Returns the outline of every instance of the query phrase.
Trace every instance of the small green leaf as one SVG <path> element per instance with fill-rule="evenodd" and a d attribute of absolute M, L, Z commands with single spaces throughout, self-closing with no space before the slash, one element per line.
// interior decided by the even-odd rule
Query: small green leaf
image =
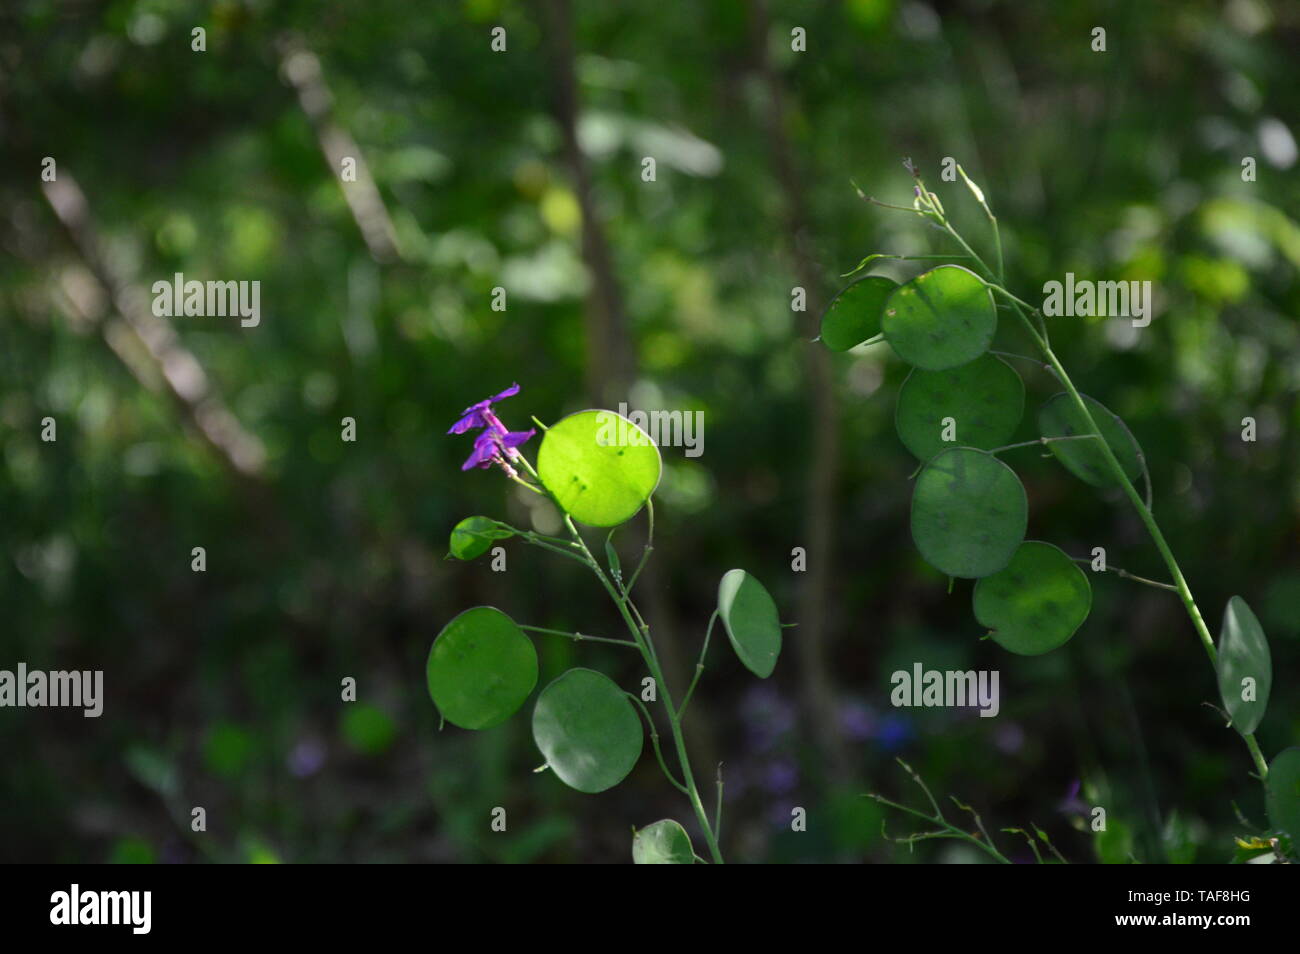
<path fill-rule="evenodd" d="M 1095 438 L 1053 441 L 1047 445 L 1063 466 L 1081 480 L 1100 488 L 1119 486 Z M 1143 472 L 1143 459 L 1137 442 L 1122 420 L 1093 398 L 1081 395 L 1103 437 L 1131 482 L 1137 480 Z M 1041 436 L 1052 438 L 1080 436 L 1093 432 L 1067 392 L 1061 392 L 1049 399 L 1039 411 L 1038 419 Z"/>
<path fill-rule="evenodd" d="M 731 569 L 720 580 L 718 595 L 718 611 L 732 646 L 743 664 L 759 678 L 768 678 L 774 670 L 781 647 L 781 626 L 775 602 L 762 584 L 742 569 Z"/>
<path fill-rule="evenodd" d="M 966 364 L 986 352 L 992 342 L 997 325 L 997 316 L 991 292 L 980 278 L 968 269 L 955 265 L 942 265 L 920 275 L 893 291 L 886 303 L 882 319 L 882 332 L 902 360 L 924 370 L 942 370 Z"/>
<path fill-rule="evenodd" d="M 1123 820 L 1112 815 L 1107 818 L 1106 826 L 1096 833 L 1094 844 L 1099 860 L 1102 864 L 1133 864 L 1134 835 L 1131 827 Z"/>
<path fill-rule="evenodd" d="M 1021 420 L 1024 403 L 1024 385 L 1017 372 L 997 356 L 984 354 L 968 364 L 942 371 L 912 370 L 899 392 L 896 416 L 896 428 L 903 443 L 919 460 L 926 461 L 944 449 L 959 445 L 989 450 L 1007 443 Z M 944 442 L 945 418 L 952 418 L 953 441 Z"/>
<path fill-rule="evenodd" d="M 1238 595 L 1230 599 L 1225 610 L 1218 647 L 1218 675 L 1221 697 L 1233 725 L 1243 735 L 1254 732 L 1264 715 L 1270 695 L 1272 679 L 1271 658 L 1267 639 L 1257 618 L 1246 602 Z M 1251 700 L 1242 699 L 1247 694 L 1252 696 Z"/>
<path fill-rule="evenodd" d="M 471 516 L 460 521 L 453 530 L 450 536 L 449 547 L 451 555 L 461 560 L 472 560 L 486 552 L 495 540 L 513 537 L 513 532 L 495 520 L 482 516 Z"/>
<path fill-rule="evenodd" d="M 485 729 L 498 725 L 519 709 L 536 684 L 538 675 L 537 655 L 533 644 L 507 615 L 492 607 L 480 606 L 462 612 L 445 626 L 433 643 L 426 666 L 427 684 L 433 702 L 446 720 L 464 729 Z"/>
<path fill-rule="evenodd" d="M 609 678 L 593 670 L 578 668 L 565 672 L 544 689 L 539 696 L 533 716 L 533 733 L 535 741 L 550 767 L 565 784 L 583 793 L 597 793 L 613 787 L 628 775 L 641 755 L 644 740 L 641 720 L 625 693 Z"/>
<path fill-rule="evenodd" d="M 880 333 L 882 315 L 886 299 L 898 285 L 893 280 L 883 276 L 869 276 L 847 286 L 836 295 L 823 314 L 820 327 L 820 340 L 832 351 L 845 352 Z"/>
<path fill-rule="evenodd" d="M 635 832 L 632 845 L 634 864 L 694 864 L 695 854 L 688 834 L 678 822 L 665 818 Z"/>
<path fill-rule="evenodd" d="M 662 466 L 659 449 L 645 432 L 627 419 L 612 411 L 586 410 L 568 416 L 546 430 L 538 454 L 537 469 L 540 479 L 564 510 L 579 522 L 596 527 L 614 527 L 627 521 L 643 507 L 658 485 Z"/>
<path fill-rule="evenodd" d="M 1289 835 L 1294 843 L 1300 844 L 1300 747 L 1290 747 L 1278 754 L 1270 764 L 1266 785 L 1266 801 L 1268 817 L 1272 827 Z"/>
<path fill-rule="evenodd" d="M 982 450 L 962 447 L 942 451 L 925 466 L 916 480 L 911 509 L 911 528 L 914 541 L 926 561 L 946 575 L 963 578 L 987 577 L 1006 567 L 1023 539 L 1027 525 L 1027 497 L 1018 476 L 1004 463 Z"/>
<path fill-rule="evenodd" d="M 1038 655 L 1054 649 L 1068 641 L 1087 617 L 1091 607 L 1091 588 L 1086 576 L 1066 554 L 1054 545 L 1038 541 L 1025 541 L 1016 551 L 1009 564 L 1002 570 L 979 580 L 975 585 L 972 598 L 974 614 L 980 624 L 992 631 L 991 638 L 1008 651 L 1023 655 Z"/>
<path fill-rule="evenodd" d="M 391 716 L 378 707 L 361 702 L 351 703 L 345 708 L 341 726 L 342 733 L 350 746 L 359 752 L 372 755 L 381 754 L 391 746 L 397 735 L 397 725 Z"/>
<path fill-rule="evenodd" d="M 216 774 L 228 779 L 236 778 L 243 773 L 256 753 L 258 738 L 250 731 L 233 723 L 223 722 L 216 725 L 209 734 L 205 748 L 205 760 L 208 768 Z"/>

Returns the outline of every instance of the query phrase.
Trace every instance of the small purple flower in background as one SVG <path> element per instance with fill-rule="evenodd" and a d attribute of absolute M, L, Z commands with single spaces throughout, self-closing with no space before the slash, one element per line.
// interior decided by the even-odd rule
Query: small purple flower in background
<path fill-rule="evenodd" d="M 1089 815 L 1090 807 L 1080 799 L 1081 781 L 1077 779 L 1072 781 L 1070 788 L 1066 796 L 1058 806 L 1058 811 L 1067 815 Z"/>
<path fill-rule="evenodd" d="M 1009 723 L 998 727 L 994 735 L 994 744 L 998 749 L 1007 754 L 1013 754 L 1021 750 L 1024 744 L 1025 734 L 1022 728 L 1017 723 Z"/>
<path fill-rule="evenodd" d="M 289 754 L 287 761 L 289 770 L 294 777 L 303 778 L 314 774 L 322 768 L 326 759 L 326 753 L 323 745 L 317 740 L 308 738 L 303 740 L 296 744 Z"/>
<path fill-rule="evenodd" d="M 877 725 L 877 717 L 873 709 L 865 704 L 854 700 L 844 702 L 839 711 L 839 720 L 842 731 L 854 741 L 865 741 L 874 735 Z"/>
<path fill-rule="evenodd" d="M 762 752 L 775 748 L 782 739 L 792 731 L 796 723 L 796 714 L 793 705 L 776 691 L 761 685 L 746 692 L 742 705 L 750 749 Z"/>
<path fill-rule="evenodd" d="M 790 792 L 797 786 L 799 779 L 799 770 L 793 759 L 786 757 L 780 757 L 769 764 L 766 768 L 764 782 L 765 786 L 769 792 L 778 795 Z"/>
<path fill-rule="evenodd" d="M 511 478 L 518 476 L 509 462 L 519 458 L 517 448 L 535 435 L 535 429 L 517 432 L 510 432 L 491 409 L 493 404 L 519 393 L 522 388 L 516 383 L 510 387 L 488 399 L 479 402 L 465 409 L 447 433 L 452 434 L 462 434 L 475 429 L 483 429 L 475 440 L 472 452 L 462 466 L 462 472 L 476 467 L 484 469 L 498 463 Z"/>
<path fill-rule="evenodd" d="M 877 734 L 877 741 L 882 748 L 890 753 L 903 749 L 912 739 L 915 733 L 912 720 L 900 714 L 890 714 L 883 719 Z"/>
<path fill-rule="evenodd" d="M 769 808 L 769 824 L 774 828 L 781 831 L 788 830 L 793 816 L 793 810 L 796 806 L 792 804 L 784 804 L 778 801 Z"/>

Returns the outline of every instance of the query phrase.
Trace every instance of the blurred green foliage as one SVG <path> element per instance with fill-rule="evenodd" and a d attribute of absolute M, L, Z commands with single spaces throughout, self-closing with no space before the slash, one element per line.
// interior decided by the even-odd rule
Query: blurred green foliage
<path fill-rule="evenodd" d="M 494 473 L 459 471 L 467 447 L 443 434 L 461 408 L 517 381 L 525 388 L 504 413 L 514 428 L 586 408 L 584 323 L 592 277 L 582 251 L 583 216 L 555 112 L 554 35 L 535 4 L 509 0 L 434 3 L 244 0 L 13 0 L 0 16 L 0 666 L 105 670 L 106 712 L 0 709 L 0 858 L 51 861 L 630 861 L 630 827 L 683 813 L 650 758 L 601 799 L 586 799 L 542 773 L 525 718 L 476 734 L 439 726 L 423 682 L 431 638 L 462 607 L 489 602 L 534 625 L 612 633 L 618 621 L 584 573 L 508 542 L 508 571 L 443 560 L 451 527 L 476 512 L 546 531 L 549 517 Z M 1295 677 L 1300 651 L 1300 180 L 1296 175 L 1300 9 L 1280 1 L 1027 4 L 997 0 L 774 2 L 759 37 L 786 92 L 782 124 L 807 200 L 807 229 L 793 237 L 767 135 L 774 102 L 759 73 L 751 2 L 576 4 L 573 30 L 580 133 L 639 365 L 628 403 L 705 412 L 704 455 L 666 450 L 652 588 L 657 637 L 682 666 L 695 654 L 722 571 L 742 564 L 764 581 L 794 623 L 811 449 L 805 330 L 791 311 L 792 243 L 818 264 L 824 303 L 864 254 L 944 251 L 912 218 L 861 203 L 849 180 L 883 201 L 910 201 L 909 155 L 938 188 L 941 159 L 953 155 L 983 188 L 1002 225 L 1010 286 L 1029 299 L 1066 272 L 1156 282 L 1158 315 L 1148 330 L 1063 318 L 1052 336 L 1080 386 L 1126 419 L 1151 461 L 1157 514 L 1212 625 L 1232 593 L 1250 601 L 1272 641 L 1276 691 L 1258 737 L 1270 757 L 1300 735 Z M 1242 813 L 1262 823 L 1262 797 L 1237 739 L 1211 708 L 1216 685 L 1176 599 L 1116 579 L 1094 579 L 1094 614 L 1065 649 L 1030 660 L 979 640 L 965 583 L 953 588 L 918 558 L 907 531 L 912 459 L 893 434 L 893 398 L 907 369 L 877 348 L 834 358 L 840 450 L 827 640 L 850 771 L 835 778 L 816 756 L 794 652 L 763 686 L 719 651 L 701 686 L 700 762 L 725 761 L 727 854 L 738 861 L 965 861 L 965 846 L 888 844 L 868 789 L 913 798 L 892 758 L 903 753 L 936 792 L 957 794 L 995 827 L 1038 823 L 1070 860 L 1229 860 Z M 266 448 L 260 474 L 235 478 L 167 397 L 130 372 L 92 317 L 113 311 L 41 194 L 43 156 L 84 191 L 106 262 L 143 287 L 172 276 L 261 281 L 262 324 L 253 330 L 226 319 L 168 319 L 242 427 Z M 1160 565 L 1134 516 L 1046 460 L 1023 467 L 1033 526 L 1076 556 L 1104 544 L 1114 564 L 1157 577 Z M 355 140 L 390 216 L 401 261 L 374 259 L 283 66 L 286 35 L 318 56 L 337 126 Z M 889 708 L 889 674 L 919 659 L 930 669 L 1000 669 L 1002 715 Z M 576 662 L 627 678 L 635 665 L 611 648 L 539 641 L 543 684 Z M 988 240 L 979 210 L 959 186 L 940 193 L 968 235 Z M 1109 830 L 1095 841 L 1078 820 L 1091 805 L 1108 805 Z M 1027 410 L 1054 390 L 1030 369 Z M 902 280 L 920 269 L 893 261 L 875 271 Z M 493 807 L 508 808 L 508 833 L 490 831 Z M 808 809 L 808 831 L 790 832 L 792 807 Z M 1258 442 L 1239 440 L 1244 416 L 1258 419 Z M 507 28 L 507 52 L 489 50 L 494 25 Z M 644 155 L 658 157 L 657 181 L 641 181 Z M 1089 49 L 1096 25 L 1107 28 L 1108 52 Z M 807 53 L 790 51 L 793 27 L 807 30 Z M 192 807 L 206 808 L 207 832 L 191 832 Z M 358 702 L 339 701 L 346 676 L 357 679 Z M 1242 182 L 1242 157 L 1257 158 L 1257 181 Z M 207 571 L 190 571 L 193 547 L 206 548 Z M 340 440 L 341 418 L 356 419 L 357 441 Z M 40 440 L 44 417 L 57 421 L 57 442 Z M 193 27 L 206 29 L 206 53 L 191 50 Z M 509 291 L 506 311 L 490 307 L 495 286 Z"/>

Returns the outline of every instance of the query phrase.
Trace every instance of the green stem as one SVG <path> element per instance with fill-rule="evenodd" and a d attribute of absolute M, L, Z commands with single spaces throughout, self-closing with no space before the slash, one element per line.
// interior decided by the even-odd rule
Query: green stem
<path fill-rule="evenodd" d="M 1149 472 L 1143 462 L 1148 492 L 1145 499 L 1139 494 L 1106 441 L 1077 389 L 1051 347 L 1047 328 L 1040 311 L 1002 286 L 1000 278 L 951 225 L 936 197 L 925 189 L 918 176 L 919 197 L 926 207 L 921 214 L 931 219 L 949 234 L 983 272 L 989 289 L 1011 301 L 1014 311 L 1060 381 L 1075 407 L 1092 430 L 1092 436 L 1099 438 L 1099 448 L 1108 468 L 1138 514 L 1171 574 L 1173 585 L 1217 674 L 1217 654 L 1212 637 L 1180 568 L 1152 513 Z M 1268 766 L 1252 733 L 1241 733 L 1262 781 L 1268 777 Z M 1037 329 L 1026 312 L 1040 316 Z"/>
<path fill-rule="evenodd" d="M 1154 587 L 1178 593 L 1177 587 L 1171 584 L 1160 582 L 1139 576 L 1121 568 L 1107 565 L 1105 571 L 1114 573 L 1122 578 L 1145 584 Z M 1092 560 L 1085 557 L 1072 557 L 1073 562 L 1091 564 Z"/>
<path fill-rule="evenodd" d="M 636 648 L 636 644 L 628 640 L 602 637 L 545 628 L 522 624 L 517 624 L 520 629 L 546 634 L 562 636 L 578 641 L 592 641 Z"/>
<path fill-rule="evenodd" d="M 1107 442 L 1099 439 L 1098 447 L 1109 470 L 1137 513 L 1170 572 L 1173 585 L 1216 673 L 1218 669 L 1217 654 L 1213 640 L 1179 565 L 1147 503 L 1134 486 Z M 1057 376 L 1074 406 L 1095 435 L 1100 438 L 1102 434 L 1087 405 L 1045 337 L 1036 330 L 1023 309 L 1032 307 L 999 285 L 990 283 L 989 288 L 1013 301 L 1015 312 Z M 1268 768 L 1252 733 L 1242 733 L 1261 780 L 1267 779 Z"/>
<path fill-rule="evenodd" d="M 1018 297 L 1002 286 L 995 273 L 950 224 L 941 206 L 932 199 L 922 199 L 928 207 L 926 214 L 950 235 L 985 273 L 987 287 L 1010 301 L 1016 314 L 1058 378 L 1074 405 L 1099 441 L 1099 448 L 1108 468 L 1138 514 L 1171 574 L 1174 587 L 1217 674 L 1217 654 L 1212 637 L 1179 566 L 1152 513 L 1150 502 L 1150 478 L 1147 474 L 1148 492 L 1146 500 L 1139 494 L 1106 441 L 1077 389 L 1051 347 L 1046 325 L 1038 309 Z M 1268 768 L 1252 732 L 1242 734 L 1262 782 L 1267 778 Z M 1040 327 L 1036 328 L 1026 312 L 1040 315 Z M 931 196 L 921 184 L 921 196 Z"/>
<path fill-rule="evenodd" d="M 689 797 L 689 792 L 683 784 L 672 774 L 664 760 L 659 740 L 658 730 L 648 709 L 639 697 L 632 693 L 625 693 L 640 709 L 646 721 L 651 737 L 653 749 L 662 771 L 671 784 Z"/>
<path fill-rule="evenodd" d="M 692 770 L 681 726 L 681 715 L 674 704 L 646 625 L 629 597 L 611 581 L 591 552 L 568 514 L 552 494 L 551 498 L 564 518 L 565 526 L 582 555 L 579 559 L 585 562 L 614 602 L 628 629 L 656 685 L 668 716 L 670 728 L 684 783 L 680 786 L 689 799 L 707 843 L 714 863 L 724 864 L 715 833 L 704 807 Z M 532 465 L 522 454 L 516 460 L 541 484 Z M 670 781 L 677 785 L 676 780 L 668 771 L 661 757 L 660 764 Z M 657 743 L 657 737 L 652 731 L 652 742 Z"/>
<path fill-rule="evenodd" d="M 704 670 L 704 661 L 708 650 L 711 634 L 719 614 L 716 608 L 710 619 L 700 655 L 696 665 L 695 673 L 679 709 L 679 714 L 683 717 L 698 682 Z"/>
<path fill-rule="evenodd" d="M 866 796 L 882 804 L 942 827 L 942 831 L 918 833 L 896 840 L 910 842 L 939 838 L 961 840 L 980 848 L 998 862 L 1004 864 L 1011 864 L 1010 860 L 1003 855 L 994 847 L 983 840 L 968 833 L 952 825 L 940 816 L 931 816 L 910 807 L 873 793 Z"/>
<path fill-rule="evenodd" d="M 648 534 L 641 559 L 626 585 L 622 586 L 625 595 L 629 595 L 648 560 L 653 548 L 655 522 L 653 504 L 652 500 L 647 499 L 646 504 L 648 520 Z"/>
<path fill-rule="evenodd" d="M 614 588 L 593 558 L 591 562 L 591 568 L 614 601 L 620 613 L 642 652 L 643 658 L 656 684 L 669 719 L 669 723 L 687 795 L 704 835 L 714 862 L 720 865 L 723 861 L 716 838 L 701 799 L 693 774 L 682 731 L 680 714 L 675 707 L 668 687 L 657 658 L 649 643 L 648 635 L 639 628 L 628 607 L 628 601 Z"/>
<path fill-rule="evenodd" d="M 1045 446 L 1050 443 L 1059 441 L 1100 439 L 1099 435 L 1091 434 L 1083 435 L 1066 435 L 1054 437 L 1042 437 L 1032 440 L 1005 445 L 988 450 L 987 453 L 995 455 L 1007 450 L 1033 446 Z"/>

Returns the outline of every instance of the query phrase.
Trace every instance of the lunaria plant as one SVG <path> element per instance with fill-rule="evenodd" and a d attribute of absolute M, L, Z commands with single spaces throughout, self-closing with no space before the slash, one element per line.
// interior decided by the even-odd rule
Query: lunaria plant
<path fill-rule="evenodd" d="M 943 261 L 901 285 L 882 275 L 863 276 L 839 292 L 823 316 L 820 339 L 834 351 L 883 341 L 912 368 L 897 397 L 897 436 L 921 464 L 914 476 L 910 518 L 912 538 L 925 561 L 951 578 L 973 579 L 972 612 L 984 635 L 1015 655 L 1036 655 L 1054 651 L 1071 639 L 1088 618 L 1092 585 L 1079 563 L 1167 591 L 1180 601 L 1216 674 L 1225 720 L 1239 733 L 1265 791 L 1269 827 L 1238 842 L 1245 852 L 1293 855 L 1300 838 L 1300 748 L 1287 748 L 1268 763 L 1254 737 L 1267 707 L 1273 677 L 1268 642 L 1247 601 L 1234 595 L 1224 608 L 1217 645 L 1153 513 L 1152 487 L 1146 459 L 1131 431 L 1102 401 L 1080 392 L 1053 348 L 1043 312 L 1006 288 L 999 225 L 980 188 L 956 167 L 990 224 L 995 256 L 990 265 L 954 227 L 943 205 L 908 161 L 914 180 L 912 205 L 893 205 L 862 195 L 870 204 L 915 215 L 931 225 L 956 247 L 952 253 L 918 256 L 871 254 L 848 277 L 858 276 L 883 259 Z M 1135 510 L 1169 573 L 1169 582 L 1149 580 L 1106 564 L 1105 556 L 1071 557 L 1054 543 L 1030 538 L 1026 491 L 1015 469 L 1004 459 L 1025 448 L 1043 449 L 1078 480 L 1100 490 L 1117 490 Z M 1037 439 L 1008 444 L 1023 418 L 1026 389 L 1014 362 L 1046 372 L 1054 388 L 1036 410 Z M 1009 317 L 1037 354 L 1025 355 L 991 350 L 1001 317 Z M 943 817 L 936 806 L 920 816 L 934 823 Z M 941 826 L 928 837 L 959 837 Z"/>
<path fill-rule="evenodd" d="M 686 797 L 710 862 L 723 863 L 718 837 L 722 807 L 722 776 L 718 771 L 711 818 L 686 749 L 683 721 L 701 676 L 714 627 L 720 622 L 741 663 L 760 679 L 772 674 L 782 645 L 782 628 L 773 599 L 756 579 L 740 568 L 722 574 L 716 607 L 704 631 L 699 657 L 690 682 L 679 702 L 666 684 L 650 628 L 633 599 L 633 590 L 652 552 L 654 532 L 653 496 L 662 475 L 659 447 L 639 427 L 614 412 L 586 409 L 543 429 L 535 467 L 521 450 L 537 431 L 509 431 L 496 415 L 494 405 L 520 391 L 516 385 L 466 409 L 450 430 L 450 434 L 478 433 L 463 469 L 499 469 L 509 480 L 550 499 L 561 515 L 567 537 L 550 536 L 484 516 L 471 516 L 458 523 L 450 535 L 450 556 L 474 561 L 503 540 L 516 539 L 581 565 L 608 595 L 627 630 L 627 637 L 602 637 L 517 623 L 504 610 L 489 606 L 469 608 L 446 624 L 434 641 L 427 662 L 428 691 L 443 720 L 466 730 L 486 730 L 505 722 L 532 697 L 539 678 L 538 656 L 530 634 L 620 646 L 639 654 L 649 675 L 639 694 L 626 691 L 607 675 L 589 668 L 573 668 L 557 676 L 535 696 L 531 732 L 545 762 L 539 770 L 582 793 L 600 793 L 622 782 L 642 757 L 646 732 L 662 774 Z M 684 825 L 665 818 L 634 831 L 631 848 L 635 863 L 691 864 L 703 860 Z M 636 566 L 625 574 L 614 542 L 615 532 L 645 510 L 648 533 Z M 677 772 L 668 767 L 652 706 L 667 725 Z M 605 531 L 600 563 L 578 526 Z"/>

